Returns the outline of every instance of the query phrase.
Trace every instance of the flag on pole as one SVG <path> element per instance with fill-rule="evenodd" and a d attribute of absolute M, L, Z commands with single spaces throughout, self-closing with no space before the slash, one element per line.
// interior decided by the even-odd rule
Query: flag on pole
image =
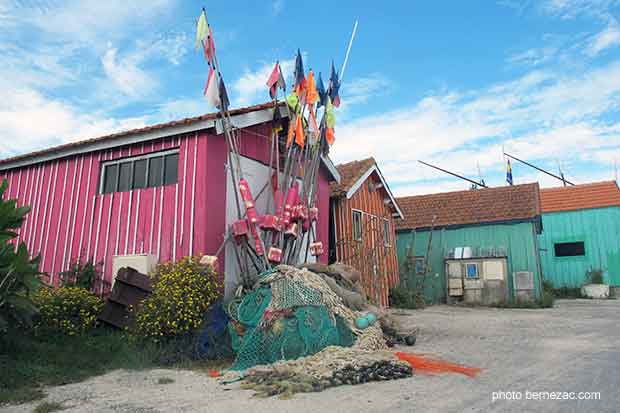
<path fill-rule="evenodd" d="M 266 83 L 269 88 L 269 92 L 272 99 L 275 99 L 277 92 L 278 87 L 285 91 L 286 86 L 284 78 L 282 74 L 280 66 L 277 61 L 273 70 Z"/>
<path fill-rule="evenodd" d="M 511 166 L 510 159 L 507 160 L 506 179 L 507 183 L 512 186 L 513 184 L 513 179 L 512 170 Z"/>
<path fill-rule="evenodd" d="M 316 88 L 319 96 L 319 99 L 317 107 L 318 108 L 325 105 L 326 103 L 326 99 L 327 95 L 322 78 L 320 71 L 319 74 Z"/>
<path fill-rule="evenodd" d="M 302 120 L 302 116 L 297 116 L 295 130 L 295 141 L 299 146 L 303 148 L 305 140 L 303 124 Z"/>
<path fill-rule="evenodd" d="M 221 107 L 219 108 L 227 112 L 230 103 L 229 100 L 224 82 L 221 73 L 218 72 L 219 78 L 219 95 Z"/>
<path fill-rule="evenodd" d="M 332 60 L 331 71 L 328 93 L 330 98 L 332 102 L 335 107 L 340 107 L 340 98 L 339 94 L 340 82 L 338 78 L 338 74 L 335 68 L 333 61 Z"/>
<path fill-rule="evenodd" d="M 204 94 L 207 100 L 211 105 L 215 107 L 219 107 L 220 101 L 220 95 L 218 86 L 217 77 L 214 68 L 210 67 L 208 78 L 204 90 Z"/>
<path fill-rule="evenodd" d="M 308 76 L 306 82 L 306 104 L 312 105 L 319 99 L 319 95 L 317 91 L 312 70 L 309 70 Z"/>
<path fill-rule="evenodd" d="M 290 95 L 286 97 L 286 100 L 288 105 L 292 111 L 298 114 L 302 113 L 301 112 L 301 107 L 298 96 L 297 95 L 295 91 L 293 90 Z"/>
<path fill-rule="evenodd" d="M 325 133 L 326 140 L 330 147 L 335 141 L 335 136 L 334 129 L 332 128 L 326 128 Z"/>
<path fill-rule="evenodd" d="M 326 126 L 329 128 L 333 128 L 335 127 L 336 119 L 332 103 L 331 104 L 331 100 L 328 96 L 325 110 L 326 122 Z"/>
<path fill-rule="evenodd" d="M 296 58 L 294 76 L 294 87 L 296 92 L 298 96 L 302 96 L 301 92 L 305 89 L 306 83 L 304 72 L 302 57 L 299 48 Z"/>
<path fill-rule="evenodd" d="M 213 60 L 215 53 L 215 48 L 212 31 L 210 27 L 208 27 L 208 33 L 207 38 L 203 40 L 204 55 L 210 65 L 213 65 Z"/>
<path fill-rule="evenodd" d="M 293 140 L 293 137 L 295 129 L 293 126 L 293 122 L 292 118 L 289 122 L 289 124 L 287 134 L 287 138 L 286 147 L 289 148 Z"/>
<path fill-rule="evenodd" d="M 196 41 L 195 43 L 196 49 L 203 47 L 204 40 L 208 37 L 209 31 L 206 16 L 205 10 L 203 9 L 200 15 L 197 23 L 196 36 Z"/>

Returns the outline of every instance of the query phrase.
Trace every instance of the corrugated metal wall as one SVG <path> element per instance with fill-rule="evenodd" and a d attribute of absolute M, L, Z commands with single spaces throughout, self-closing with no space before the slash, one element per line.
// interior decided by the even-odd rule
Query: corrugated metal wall
<path fill-rule="evenodd" d="M 6 178 L 9 185 L 4 197 L 18 200 L 18 205 L 30 205 L 32 209 L 19 231 L 18 241 L 24 241 L 33 255 L 41 255 L 40 269 L 47 274 L 47 282 L 57 285 L 59 273 L 68 269 L 78 258 L 101 263 L 107 282 L 112 280 L 112 256 L 147 252 L 156 255 L 161 263 L 189 255 L 214 253 L 224 239 L 226 194 L 225 173 L 226 147 L 223 135 L 212 135 L 200 132 L 69 157 L 5 171 L 0 175 L 0 179 Z M 105 161 L 164 150 L 179 148 L 178 180 L 177 184 L 105 194 L 99 194 L 100 164 Z M 269 144 L 265 137 L 270 135 L 270 125 L 264 124 L 240 131 L 240 153 L 267 164 L 269 159 Z M 326 173 L 320 173 L 318 206 L 321 217 L 317 229 L 317 239 L 328 245 L 329 186 Z M 319 260 L 327 262 L 327 252 Z M 224 257 L 222 252 L 220 263 L 223 268 Z"/>
<path fill-rule="evenodd" d="M 605 208 L 576 211 L 546 213 L 542 215 L 543 232 L 539 237 L 544 278 L 551 281 L 555 288 L 564 287 L 581 287 L 585 280 L 586 272 L 592 268 L 605 270 L 606 283 L 616 286 L 620 285 L 620 208 L 616 207 Z M 585 248 L 585 256 L 563 257 L 556 257 L 554 251 L 554 244 L 562 242 L 575 242 L 583 240 Z"/>
<path fill-rule="evenodd" d="M 429 262 L 432 273 L 426 276 L 424 287 L 425 300 L 429 303 L 434 303 L 444 302 L 446 297 L 444 258 L 446 252 L 453 248 L 466 246 L 475 247 L 506 247 L 508 254 L 508 284 L 511 295 L 513 290 L 512 281 L 512 273 L 516 271 L 529 271 L 534 274 L 535 294 L 539 295 L 539 274 L 536 251 L 536 241 L 533 223 L 483 225 L 453 229 L 437 230 L 433 232 L 431 251 Z M 405 279 L 410 285 L 415 285 L 414 270 L 408 271 L 405 263 L 408 250 L 413 238 L 413 255 L 422 257 L 426 255 L 430 231 L 418 231 L 412 238 L 412 233 L 407 231 L 398 231 L 397 235 L 398 259 L 401 272 L 401 279 Z"/>
<path fill-rule="evenodd" d="M 376 303 L 382 306 L 389 306 L 389 290 L 398 283 L 398 261 L 396 255 L 394 225 L 391 209 L 384 202 L 384 191 L 380 190 L 369 191 L 369 182 L 379 182 L 371 175 L 349 200 L 345 196 L 335 199 L 333 208 L 336 237 L 336 248 L 337 260 L 353 266 L 362 272 L 362 281 L 366 294 Z M 352 213 L 354 209 L 364 212 L 362 220 L 362 228 L 363 238 L 362 242 L 353 240 L 352 231 Z M 388 242 L 385 242 L 383 226 L 383 219 L 388 219 L 390 231 Z M 373 216 L 378 218 L 373 220 Z"/>

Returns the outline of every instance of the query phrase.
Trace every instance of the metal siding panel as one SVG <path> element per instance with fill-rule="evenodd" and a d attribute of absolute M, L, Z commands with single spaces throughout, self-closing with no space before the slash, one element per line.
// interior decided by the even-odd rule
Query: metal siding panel
<path fill-rule="evenodd" d="M 605 272 L 606 281 L 611 285 L 620 285 L 620 241 L 617 236 L 620 231 L 620 208 L 616 207 L 604 208 L 543 214 L 543 233 L 539 235 L 541 250 L 541 261 L 544 277 L 551 282 L 555 288 L 564 287 L 580 287 L 585 281 L 586 272 L 591 268 L 602 268 Z M 585 257 L 554 257 L 554 242 L 584 241 L 586 252 Z"/>
<path fill-rule="evenodd" d="M 535 276 L 536 295 L 538 294 L 539 274 L 536 263 L 535 239 L 532 230 L 533 223 L 519 223 L 519 224 L 485 225 L 455 229 L 436 230 L 433 235 L 433 242 L 431 256 L 429 261 L 434 273 L 439 274 L 434 283 L 425 285 L 425 298 L 430 301 L 445 300 L 445 272 L 443 255 L 446 250 L 462 246 L 480 247 L 503 246 L 508 247 L 508 271 L 509 291 L 512 292 L 512 286 L 511 275 L 513 271 L 531 271 Z M 427 248 L 429 231 L 416 232 L 414 255 L 423 257 Z M 410 232 L 401 232 L 396 235 L 400 262 L 404 262 L 408 245 L 411 238 Z"/>

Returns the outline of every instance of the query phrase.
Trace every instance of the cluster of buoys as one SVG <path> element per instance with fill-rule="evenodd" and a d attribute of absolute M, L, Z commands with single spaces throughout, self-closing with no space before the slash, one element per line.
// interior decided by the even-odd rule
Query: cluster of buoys
<path fill-rule="evenodd" d="M 369 312 L 364 315 L 359 317 L 355 320 L 355 325 L 358 329 L 362 330 L 367 328 L 372 325 L 377 321 L 377 319 L 376 315 L 370 312 Z"/>

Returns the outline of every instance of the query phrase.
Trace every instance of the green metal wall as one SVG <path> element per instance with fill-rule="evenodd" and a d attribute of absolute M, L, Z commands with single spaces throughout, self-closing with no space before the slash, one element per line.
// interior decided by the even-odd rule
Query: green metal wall
<path fill-rule="evenodd" d="M 584 283 L 586 272 L 592 268 L 605 270 L 605 282 L 613 286 L 620 286 L 620 208 L 616 207 L 603 208 L 575 211 L 547 213 L 542 215 L 543 231 L 539 236 L 541 261 L 544 279 L 551 281 L 555 288 L 564 287 L 579 287 Z M 554 250 L 554 244 L 560 242 L 575 242 L 583 240 L 585 248 L 585 256 L 569 257 L 555 257 Z"/>
<path fill-rule="evenodd" d="M 475 247 L 506 247 L 508 254 L 508 282 L 510 294 L 513 295 L 512 276 L 513 271 L 531 271 L 534 275 L 535 294 L 539 298 L 540 276 L 539 265 L 537 261 L 537 241 L 534 222 L 524 223 L 483 225 L 433 231 L 432 245 L 429 263 L 433 275 L 427 275 L 424 287 L 425 301 L 433 304 L 445 301 L 445 274 L 444 257 L 446 252 L 453 248 L 466 246 Z M 405 264 L 407 252 L 412 239 L 411 231 L 399 231 L 397 235 L 397 249 L 401 279 L 413 285 L 416 277 L 413 270 L 408 271 Z M 425 256 L 427 247 L 430 231 L 417 231 L 415 235 L 414 244 L 414 256 Z"/>

